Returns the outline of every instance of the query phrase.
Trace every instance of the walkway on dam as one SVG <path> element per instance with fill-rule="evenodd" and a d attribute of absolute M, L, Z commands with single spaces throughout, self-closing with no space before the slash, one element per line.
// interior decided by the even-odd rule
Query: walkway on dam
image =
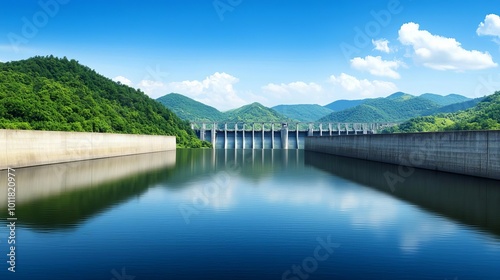
<path fill-rule="evenodd" d="M 263 122 L 247 123 L 198 123 L 192 122 L 191 125 L 200 139 L 208 141 L 213 144 L 214 149 L 304 149 L 305 137 L 312 136 L 356 135 L 359 134 L 375 134 L 385 128 L 395 125 L 395 123 L 267 123 Z"/>

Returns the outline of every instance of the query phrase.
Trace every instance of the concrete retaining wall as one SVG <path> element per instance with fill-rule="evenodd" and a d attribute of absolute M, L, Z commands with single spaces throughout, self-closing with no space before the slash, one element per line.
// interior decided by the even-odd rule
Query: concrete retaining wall
<path fill-rule="evenodd" d="M 10 167 L 15 168 L 48 164 L 100 158 L 164 151 L 172 150 L 176 150 L 176 140 L 174 136 L 135 135 L 123 134 L 93 133 L 21 130 L 20 130 L 0 130 L 0 170 Z"/>
<path fill-rule="evenodd" d="M 175 165 L 176 157 L 176 150 L 169 151 L 108 158 L 80 161 L 23 168 L 15 171 L 16 179 L 16 204 L 20 205 L 48 197 L 60 195 L 67 192 L 96 187 L 100 185 L 154 170 L 168 168 Z M 0 209 L 7 209 L 7 190 L 0 192 Z M 0 171 L 0 182 L 7 182 L 7 171 Z"/>
<path fill-rule="evenodd" d="M 500 180 L 500 131 L 461 131 L 455 132 L 419 133 L 397 134 L 362 135 L 322 137 L 307 137 L 305 145 L 306 150 L 387 163 L 462 174 L 495 179 Z"/>

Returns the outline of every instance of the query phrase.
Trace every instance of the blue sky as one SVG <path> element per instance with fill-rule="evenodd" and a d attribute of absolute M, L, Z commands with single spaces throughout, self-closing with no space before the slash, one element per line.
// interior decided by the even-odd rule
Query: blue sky
<path fill-rule="evenodd" d="M 0 61 L 25 59 L 35 55 L 53 55 L 75 59 L 108 77 L 141 89 L 153 98 L 172 92 L 178 92 L 222 110 L 226 110 L 257 101 L 265 105 L 315 103 L 324 105 L 336 100 L 386 96 L 398 90 L 417 95 L 428 92 L 443 94 L 456 93 L 471 97 L 483 96 L 500 89 L 500 7 L 496 1 L 453 1 L 397 0 L 353 1 L 341 0 L 320 1 L 310 0 L 267 1 L 255 0 L 177 0 L 152 1 L 42 0 L 38 1 L 18 0 L 3 0 L 0 6 Z"/>

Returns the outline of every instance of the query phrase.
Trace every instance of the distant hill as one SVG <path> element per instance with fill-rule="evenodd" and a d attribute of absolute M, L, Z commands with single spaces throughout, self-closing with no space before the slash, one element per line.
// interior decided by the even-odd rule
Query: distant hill
<path fill-rule="evenodd" d="M 434 102 L 424 98 L 418 97 L 399 92 L 384 98 L 380 98 L 364 100 L 363 104 L 338 112 L 334 112 L 327 116 L 319 120 L 319 122 L 394 122 L 403 121 L 413 117 L 421 115 L 425 111 L 442 107 Z"/>
<path fill-rule="evenodd" d="M 484 99 L 484 97 L 480 97 L 480 98 L 471 99 L 467 101 L 463 102 L 456 103 L 445 106 L 435 109 L 428 110 L 422 113 L 423 116 L 439 114 L 440 113 L 451 113 L 464 110 L 471 108 L 475 106 Z"/>
<path fill-rule="evenodd" d="M 465 102 L 471 99 L 461 95 L 455 94 L 451 94 L 444 96 L 436 94 L 430 93 L 426 93 L 419 96 L 420 97 L 432 101 L 441 106 L 445 106 L 457 103 Z M 371 100 L 374 100 L 371 98 L 366 99 L 356 100 L 341 100 L 335 101 L 330 104 L 323 106 L 336 112 L 342 111 L 351 108 L 355 107 Z M 402 92 L 397 92 L 386 97 L 386 99 L 409 99 L 415 97 L 415 96 Z"/>
<path fill-rule="evenodd" d="M 317 120 L 328 115 L 334 111 L 316 104 L 301 104 L 297 105 L 278 105 L 271 108 L 281 114 L 291 119 L 296 120 L 302 122 L 312 122 Z"/>
<path fill-rule="evenodd" d="M 178 147 L 199 147 L 211 144 L 198 140 L 188 123 L 180 119 L 172 112 L 140 91 L 113 81 L 80 64 L 75 60 L 61 59 L 51 56 L 46 57 L 35 57 L 25 60 L 4 63 L 0 63 L 0 128 L 66 131 L 79 131 L 142 134 L 176 135 Z"/>
<path fill-rule="evenodd" d="M 268 108 L 259 103 L 256 102 L 251 104 L 235 109 L 228 111 L 224 113 L 224 122 L 245 122 L 249 123 L 254 122 L 275 122 L 292 121 L 291 119 L 285 116 L 270 108 Z"/>
<path fill-rule="evenodd" d="M 324 107 L 333 111 L 336 112 L 344 110 L 358 106 L 367 101 L 369 99 L 365 99 L 361 100 L 338 100 L 324 106 Z"/>
<path fill-rule="evenodd" d="M 457 103 L 459 103 L 471 100 L 471 99 L 461 95 L 455 94 L 451 94 L 444 96 L 436 94 L 428 93 L 426 93 L 419 96 L 419 97 L 427 99 L 432 101 L 442 106 L 445 106 Z"/>
<path fill-rule="evenodd" d="M 386 97 L 385 99 L 396 100 L 400 100 L 400 101 L 404 100 L 408 100 L 414 98 L 415 96 L 402 92 L 396 92 Z"/>
<path fill-rule="evenodd" d="M 171 93 L 156 100 L 173 111 L 181 118 L 189 121 L 210 122 L 216 122 L 220 124 L 226 122 L 244 122 L 248 123 L 255 122 L 331 122 L 401 122 L 417 116 L 421 116 L 444 112 L 453 112 L 469 108 L 475 105 L 479 100 L 470 100 L 466 97 L 454 94 L 443 96 L 428 93 L 418 97 L 402 92 L 397 92 L 384 98 L 377 98 L 358 100 L 338 100 L 326 106 L 337 109 L 348 108 L 338 111 L 333 111 L 328 108 L 312 104 L 290 105 L 279 105 L 272 108 L 268 108 L 258 103 L 254 103 L 225 112 L 221 112 L 214 108 L 177 93 Z M 442 105 L 451 103 L 458 100 L 469 100 L 465 102 L 454 103 L 450 105 Z"/>
<path fill-rule="evenodd" d="M 218 121 L 223 119 L 223 113 L 212 107 L 199 102 L 180 94 L 175 93 L 171 93 L 157 99 L 156 100 L 172 111 L 178 116 L 182 119 L 191 121 L 200 122 L 211 122 Z"/>
<path fill-rule="evenodd" d="M 292 119 L 280 113 L 257 102 L 224 112 L 217 111 L 217 109 L 194 100 L 181 94 L 171 93 L 157 99 L 159 103 L 175 112 L 179 117 L 187 121 L 202 122 L 217 122 L 220 124 L 226 122 L 244 122 L 248 123 L 257 122 L 275 122 L 292 121 Z"/>
<path fill-rule="evenodd" d="M 479 102 L 473 107 L 466 110 L 453 113 L 441 114 L 430 116 L 419 117 L 413 118 L 403 123 L 398 126 L 387 129 L 385 132 L 426 132 L 435 131 L 458 130 L 496 130 L 500 129 L 500 91 L 499 91 L 485 98 Z"/>

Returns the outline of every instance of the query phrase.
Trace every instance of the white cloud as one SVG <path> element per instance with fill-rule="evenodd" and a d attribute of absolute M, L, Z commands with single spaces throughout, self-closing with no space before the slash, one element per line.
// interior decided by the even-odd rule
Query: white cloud
<path fill-rule="evenodd" d="M 117 82 L 121 82 L 120 83 L 128 86 L 132 86 L 133 84 L 130 80 L 122 76 L 118 76 L 114 78 L 113 77 L 113 81 Z"/>
<path fill-rule="evenodd" d="M 316 103 L 324 103 L 326 98 L 330 98 L 326 96 L 322 86 L 316 83 L 312 82 L 308 83 L 301 81 L 296 81 L 287 84 L 283 83 L 280 84 L 270 83 L 262 87 L 262 91 L 266 94 L 266 98 L 273 103 L 278 104 L 296 104 L 305 103 L 309 104 Z"/>
<path fill-rule="evenodd" d="M 457 226 L 449 221 L 443 220 L 423 220 L 419 216 L 413 223 L 411 230 L 405 230 L 401 232 L 400 241 L 399 247 L 402 252 L 406 254 L 414 254 L 418 252 L 424 244 L 446 236 L 450 236 L 454 234 L 457 230 Z"/>
<path fill-rule="evenodd" d="M 246 104 L 247 102 L 238 96 L 237 92 L 234 88 L 234 84 L 238 83 L 239 79 L 229 74 L 216 72 L 202 80 L 188 80 L 177 82 L 164 83 L 160 81 L 147 80 L 143 80 L 139 83 L 139 87 L 147 93 L 151 98 L 156 98 L 172 92 L 180 93 L 208 105 L 215 107 L 220 110 L 226 110 L 238 107 Z"/>
<path fill-rule="evenodd" d="M 414 51 L 413 56 L 416 62 L 421 63 L 426 67 L 438 70 L 452 70 L 457 71 L 485 69 L 498 66 L 492 59 L 491 55 L 487 52 L 482 52 L 475 50 L 466 50 L 461 47 L 461 43 L 457 42 L 454 38 L 448 38 L 432 34 L 425 30 L 420 30 L 419 24 L 411 22 L 402 25 L 399 31 L 399 40 L 403 45 L 412 46 Z"/>
<path fill-rule="evenodd" d="M 296 81 L 298 82 L 293 82 L 288 84 L 280 83 L 282 84 L 277 84 L 271 83 L 261 88 L 265 91 L 277 93 L 280 94 L 297 92 L 298 93 L 308 94 L 322 91 L 322 87 L 321 86 L 317 84 L 312 82 L 311 83 L 307 83 L 300 81 Z"/>
<path fill-rule="evenodd" d="M 483 36 L 495 36 L 500 38 L 500 16 L 499 16 L 495 14 L 490 14 L 485 17 L 485 19 L 483 23 L 482 21 L 476 31 L 478 35 Z"/>
<path fill-rule="evenodd" d="M 246 104 L 246 101 L 239 97 L 233 85 L 239 82 L 239 79 L 229 74 L 216 72 L 212 75 L 207 77 L 202 81 L 195 80 L 170 83 L 169 86 L 173 91 L 190 95 L 199 101 L 211 106 L 213 106 L 221 110 L 226 110 L 241 106 Z"/>
<path fill-rule="evenodd" d="M 389 53 L 392 51 L 388 46 L 389 42 L 387 39 L 383 39 L 375 40 L 372 39 L 372 44 L 374 45 L 374 49 L 382 52 Z"/>
<path fill-rule="evenodd" d="M 382 60 L 381 56 L 375 56 L 377 57 L 369 56 L 364 57 L 366 58 L 357 57 L 351 60 L 351 67 L 357 70 L 362 71 L 367 71 L 371 74 L 376 76 L 387 77 L 395 79 L 399 79 L 400 77 L 399 73 L 394 70 L 399 68 L 403 63 L 399 61 L 390 61 Z"/>
<path fill-rule="evenodd" d="M 163 82 L 151 80 L 143 80 L 139 82 L 137 86 L 141 89 L 152 98 L 157 98 L 167 93 L 164 92 L 165 88 L 166 90 L 166 86 Z"/>
<path fill-rule="evenodd" d="M 335 85 L 341 96 L 336 96 L 339 98 L 346 98 L 351 99 L 373 97 L 377 97 L 386 96 L 399 90 L 394 83 L 390 82 L 375 80 L 359 79 L 353 76 L 343 73 L 338 76 L 332 75 L 329 79 L 331 83 Z"/>

